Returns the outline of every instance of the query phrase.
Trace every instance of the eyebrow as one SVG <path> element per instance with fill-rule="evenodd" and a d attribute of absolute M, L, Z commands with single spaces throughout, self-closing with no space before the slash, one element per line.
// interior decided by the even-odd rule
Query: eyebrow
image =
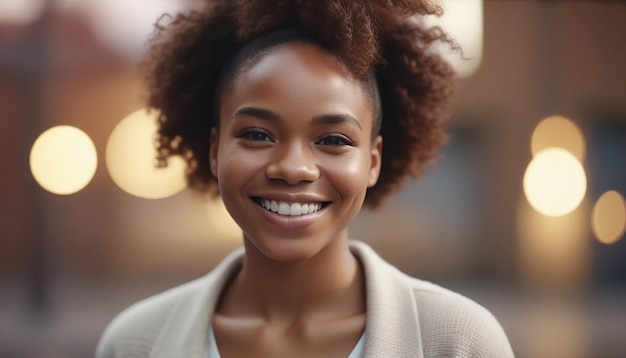
<path fill-rule="evenodd" d="M 255 117 L 262 119 L 271 120 L 276 120 L 280 118 L 278 114 L 270 110 L 253 107 L 242 107 L 235 111 L 232 117 L 236 117 L 244 115 Z"/>
<path fill-rule="evenodd" d="M 323 114 L 314 117 L 313 122 L 320 125 L 331 124 L 348 123 L 355 126 L 362 131 L 362 127 L 359 121 L 351 115 L 347 114 Z M 277 120 L 281 118 L 278 114 L 270 110 L 253 107 L 242 107 L 235 111 L 232 117 L 237 117 L 242 115 L 246 115 L 266 120 Z"/>
<path fill-rule="evenodd" d="M 348 123 L 355 126 L 362 131 L 362 128 L 359 121 L 351 115 L 347 114 L 326 114 L 317 116 L 313 120 L 313 122 L 319 124 L 329 124 Z"/>

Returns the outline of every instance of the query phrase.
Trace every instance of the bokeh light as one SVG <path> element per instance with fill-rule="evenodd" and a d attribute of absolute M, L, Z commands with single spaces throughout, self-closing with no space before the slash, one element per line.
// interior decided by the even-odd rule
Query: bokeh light
<path fill-rule="evenodd" d="M 584 162 L 585 150 L 585 140 L 582 132 L 578 126 L 571 120 L 562 116 L 551 116 L 542 120 L 537 126 L 532 134 L 531 143 L 531 150 L 534 155 L 542 150 L 552 147 L 560 147 L 572 153 L 580 162 Z"/>
<path fill-rule="evenodd" d="M 133 61 L 139 58 L 145 49 L 146 40 L 153 31 L 155 22 L 165 13 L 173 15 L 188 8 L 193 1 L 177 0 L 134 0 L 130 1 L 124 0 L 99 0 L 80 3 L 95 31 L 96 36 L 113 50 Z"/>
<path fill-rule="evenodd" d="M 601 243 L 610 244 L 617 242 L 623 235 L 626 228 L 626 204 L 623 197 L 617 191 L 607 191 L 598 199 L 592 211 L 592 229 L 595 236 Z"/>
<path fill-rule="evenodd" d="M 42 187 L 50 192 L 61 195 L 73 194 L 81 190 L 90 182 L 94 175 L 97 167 L 97 153 L 94 145 L 89 136 L 79 129 L 71 126 L 56 126 L 45 131 L 35 140 L 30 153 L 30 166 L 33 177 Z"/>
<path fill-rule="evenodd" d="M 123 190 L 132 195 L 143 198 L 156 199 L 171 196 L 184 189 L 186 182 L 184 176 L 184 170 L 185 164 L 183 158 L 173 157 L 168 161 L 168 166 L 164 168 L 157 168 L 156 163 L 155 139 L 157 127 L 157 112 L 143 109 L 134 112 L 125 117 L 114 129 L 109 138 L 106 149 L 106 165 L 113 181 Z"/>
<path fill-rule="evenodd" d="M 452 66 L 460 77 L 469 77 L 475 73 L 479 67 L 482 60 L 483 50 L 483 0 L 444 0 L 440 2 L 444 9 L 444 14 L 440 17 L 430 16 L 426 18 L 428 25 L 432 26 L 437 25 L 444 29 L 460 46 L 463 50 L 463 56 L 457 51 L 452 50 L 446 45 L 441 45 L 439 49 L 444 57 Z"/>
<path fill-rule="evenodd" d="M 524 192 L 529 203 L 537 211 L 548 216 L 563 216 L 575 210 L 580 204 L 586 192 L 587 183 L 585 171 L 577 158 L 569 152 L 561 148 L 549 148 L 537 153 L 526 169 L 523 181 Z"/>
<path fill-rule="evenodd" d="M 0 3 L 0 24 L 23 25 L 28 24 L 33 22 L 41 16 L 45 8 L 45 1 L 41 0 L 2 0 Z"/>

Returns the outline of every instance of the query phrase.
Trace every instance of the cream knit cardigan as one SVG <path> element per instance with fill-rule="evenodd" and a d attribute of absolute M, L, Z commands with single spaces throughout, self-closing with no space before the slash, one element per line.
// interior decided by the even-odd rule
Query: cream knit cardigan
<path fill-rule="evenodd" d="M 363 265 L 366 279 L 366 334 L 363 357 L 478 357 L 501 358 L 513 357 L 512 349 L 503 330 L 493 315 L 484 308 L 467 298 L 433 284 L 407 276 L 386 262 L 364 243 L 352 241 L 350 245 L 353 253 Z M 208 325 L 218 299 L 227 281 L 240 267 L 243 256 L 243 249 L 238 249 L 222 261 L 215 269 L 205 276 L 137 303 L 127 309 L 112 321 L 101 338 L 96 351 L 96 358 L 120 357 L 207 358 Z"/>

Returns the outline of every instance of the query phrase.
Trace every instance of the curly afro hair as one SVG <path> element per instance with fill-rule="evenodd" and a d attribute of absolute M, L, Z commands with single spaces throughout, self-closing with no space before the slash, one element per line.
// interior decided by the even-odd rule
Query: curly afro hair
<path fill-rule="evenodd" d="M 440 41 L 456 48 L 455 44 L 439 27 L 426 27 L 422 20 L 425 15 L 441 15 L 442 9 L 426 0 L 407 1 L 397 0 L 315 0 L 213 0 L 202 10 L 174 16 L 165 15 L 157 23 L 150 50 L 143 64 L 148 92 L 148 107 L 159 110 L 159 128 L 157 138 L 157 158 L 160 166 L 166 166 L 169 156 L 180 155 L 187 161 L 187 177 L 189 186 L 204 192 L 217 193 L 216 178 L 212 175 L 208 158 L 211 127 L 216 124 L 217 108 L 223 73 L 237 53 L 249 42 L 265 34 L 287 26 L 296 26 L 303 29 L 327 49 L 338 57 L 355 78 L 364 80 L 374 73 L 380 97 L 380 134 L 384 139 L 381 173 L 377 184 L 368 190 L 365 200 L 366 207 L 377 207 L 387 195 L 397 190 L 408 176 L 419 177 L 447 140 L 444 130 L 448 102 L 452 92 L 454 74 L 451 68 L 432 48 Z"/>

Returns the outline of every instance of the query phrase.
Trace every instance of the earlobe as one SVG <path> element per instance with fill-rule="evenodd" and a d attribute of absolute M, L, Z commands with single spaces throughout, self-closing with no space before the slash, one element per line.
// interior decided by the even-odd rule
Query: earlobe
<path fill-rule="evenodd" d="M 215 127 L 211 127 L 210 140 L 209 156 L 211 173 L 217 178 L 218 168 L 217 154 L 218 150 L 219 140 L 219 135 L 218 131 Z"/>
<path fill-rule="evenodd" d="M 372 143 L 371 156 L 371 164 L 369 173 L 368 184 L 368 188 L 372 187 L 376 184 L 380 174 L 381 165 L 382 157 L 382 148 L 383 140 L 381 136 L 377 136 Z"/>

